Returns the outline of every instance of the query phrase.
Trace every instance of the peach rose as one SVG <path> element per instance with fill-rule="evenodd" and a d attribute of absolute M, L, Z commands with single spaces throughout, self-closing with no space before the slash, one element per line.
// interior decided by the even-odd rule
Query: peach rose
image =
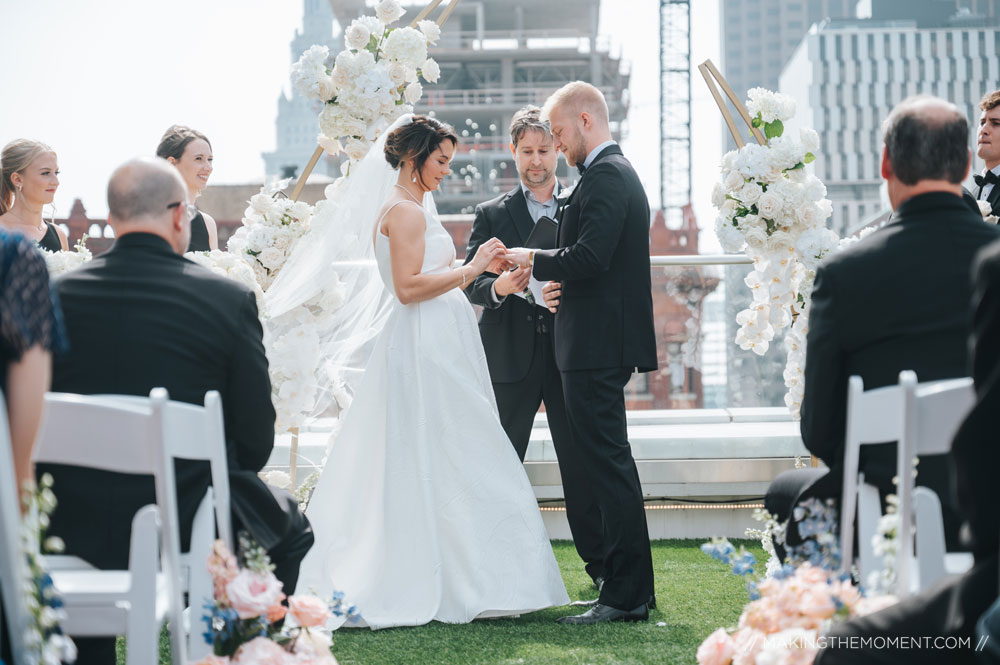
<path fill-rule="evenodd" d="M 272 573 L 261 574 L 248 570 L 243 570 L 231 581 L 226 585 L 226 593 L 232 608 L 236 610 L 240 619 L 248 619 L 264 616 L 272 606 L 278 603 L 283 595 L 282 590 L 282 585 Z"/>
<path fill-rule="evenodd" d="M 698 665 L 729 665 L 732 661 L 734 650 L 734 644 L 732 639 L 723 628 L 719 628 L 705 639 L 697 650 L 696 657 Z"/>
<path fill-rule="evenodd" d="M 324 625 L 331 615 L 327 604 L 315 596 L 305 595 L 295 595 L 288 598 L 289 609 L 299 625 L 306 628 Z"/>
<path fill-rule="evenodd" d="M 743 628 L 734 633 L 732 637 L 734 645 L 733 665 L 755 665 L 757 655 L 762 649 L 765 643 L 767 636 L 760 631 L 748 628 Z"/>
<path fill-rule="evenodd" d="M 236 665 L 286 665 L 292 658 L 277 644 L 266 637 L 257 637 L 244 644 L 237 651 L 232 662 Z"/>
<path fill-rule="evenodd" d="M 285 605 L 281 604 L 281 598 L 277 603 L 268 608 L 266 616 L 268 623 L 272 624 L 282 619 L 286 616 L 288 609 Z"/>
<path fill-rule="evenodd" d="M 332 641 L 328 635 L 318 631 L 303 630 L 296 639 L 294 651 L 297 665 L 338 665 L 331 651 Z"/>
<path fill-rule="evenodd" d="M 832 617 L 836 611 L 836 606 L 825 583 L 821 588 L 804 590 L 799 596 L 798 608 L 801 613 L 808 617 L 823 619 Z"/>
<path fill-rule="evenodd" d="M 797 569 L 795 573 L 795 578 L 809 584 L 815 584 L 826 583 L 828 579 L 828 573 L 822 569 L 808 564 L 805 564 Z"/>

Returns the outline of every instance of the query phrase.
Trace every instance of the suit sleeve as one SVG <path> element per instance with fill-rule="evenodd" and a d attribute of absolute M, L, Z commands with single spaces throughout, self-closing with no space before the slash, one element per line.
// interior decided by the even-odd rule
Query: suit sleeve
<path fill-rule="evenodd" d="M 262 340 L 263 333 L 254 294 L 247 291 L 239 309 L 225 400 L 224 404 L 227 444 L 235 453 L 236 462 L 241 470 L 260 471 L 267 462 L 274 445 L 275 413 L 271 399 L 271 386 L 268 371 L 268 364 Z"/>
<path fill-rule="evenodd" d="M 801 407 L 801 435 L 807 449 L 831 467 L 842 464 L 846 426 L 846 396 L 848 379 L 846 365 L 847 356 L 837 331 L 836 290 L 834 276 L 821 266 L 815 279 L 809 315 L 806 354 L 804 395 Z"/>
<path fill-rule="evenodd" d="M 503 303 L 505 298 L 499 298 L 494 295 L 493 284 L 498 276 L 492 273 L 484 272 L 475 278 L 470 286 L 465 290 L 465 294 L 472 304 L 482 306 L 488 309 L 496 309 Z M 473 258 L 481 245 L 493 237 L 491 225 L 482 205 L 477 205 L 475 212 L 475 217 L 472 228 L 466 255 L 463 265 L 467 265 Z"/>
<path fill-rule="evenodd" d="M 598 163 L 592 167 L 589 174 L 592 184 L 578 194 L 580 210 L 578 238 L 573 245 L 555 250 L 540 250 L 535 252 L 533 276 L 542 281 L 553 280 L 559 281 L 590 278 L 608 270 L 621 235 L 628 212 L 629 189 L 622 175 L 615 166 L 607 163 Z"/>

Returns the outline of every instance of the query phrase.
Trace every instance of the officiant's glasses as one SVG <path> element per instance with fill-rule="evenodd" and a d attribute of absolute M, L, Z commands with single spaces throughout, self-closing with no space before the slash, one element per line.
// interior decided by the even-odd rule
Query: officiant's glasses
<path fill-rule="evenodd" d="M 198 212 L 197 208 L 194 204 L 179 201 L 167 205 L 167 209 L 172 209 L 177 207 L 183 205 L 189 219 L 193 218 Z"/>

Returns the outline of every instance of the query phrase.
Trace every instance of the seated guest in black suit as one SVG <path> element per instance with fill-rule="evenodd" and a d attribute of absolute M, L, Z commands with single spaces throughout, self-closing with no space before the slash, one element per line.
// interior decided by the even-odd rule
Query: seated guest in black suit
<path fill-rule="evenodd" d="M 207 391 L 219 390 L 223 403 L 234 529 L 248 531 L 269 553 L 287 594 L 294 592 L 300 562 L 313 542 L 311 528 L 291 495 L 268 487 L 257 476 L 272 451 L 275 415 L 255 296 L 246 286 L 214 274 L 180 256 L 189 245 L 191 208 L 185 184 L 176 169 L 163 159 L 146 158 L 129 161 L 114 172 L 108 186 L 109 221 L 116 233 L 116 243 L 106 252 L 56 282 L 72 350 L 54 363 L 52 390 L 71 393 L 147 395 L 154 387 L 166 387 L 171 399 L 201 405 Z M 142 506 L 155 500 L 152 478 L 39 464 L 38 472 L 52 471 L 59 503 L 49 533 L 63 537 L 67 551 L 103 568 L 126 568 L 132 515 Z M 206 462 L 177 463 L 177 479 L 182 546 L 186 551 L 195 510 L 211 480 Z M 114 640 L 79 640 L 83 662 L 114 663 Z M 91 656 L 91 646 L 102 652 Z"/>
<path fill-rule="evenodd" d="M 976 252 L 1000 236 L 1000 228 L 987 224 L 961 200 L 961 185 L 970 168 L 967 119 L 955 106 L 937 98 L 919 97 L 905 100 L 892 111 L 885 123 L 882 168 L 894 214 L 892 222 L 849 248 L 831 257 L 817 270 L 810 313 L 805 371 L 805 391 L 801 411 L 801 434 L 806 447 L 830 469 L 796 469 L 779 475 L 768 490 L 764 505 L 782 521 L 787 520 L 793 507 L 806 498 L 839 498 L 842 488 L 847 386 L 849 376 L 861 375 L 866 390 L 897 383 L 900 370 L 914 370 L 920 382 L 967 375 L 968 304 L 970 296 L 969 270 Z M 952 497 L 949 456 L 939 456 L 919 465 L 918 483 L 935 489 L 942 501 L 949 547 L 957 547 L 958 517 Z M 859 465 L 867 480 L 878 486 L 883 495 L 895 491 L 891 481 L 896 472 L 895 444 L 863 447 Z M 788 528 L 788 544 L 797 544 L 797 528 Z"/>
<path fill-rule="evenodd" d="M 977 663 L 975 648 L 979 639 L 973 636 L 977 620 L 998 596 L 998 547 L 1000 543 L 1000 513 L 996 509 L 996 471 L 1000 466 L 1000 446 L 996 446 L 996 433 L 1000 425 L 1000 243 L 994 243 L 980 253 L 976 261 L 973 299 L 972 370 L 978 400 L 953 440 L 952 454 L 956 471 L 959 504 L 965 519 L 963 533 L 975 556 L 975 566 L 962 576 L 945 580 L 928 590 L 882 611 L 837 626 L 828 637 L 826 650 L 819 652 L 816 665 L 901 663 Z M 876 637 L 969 638 L 972 646 L 944 651 L 939 649 L 875 650 L 857 648 L 863 640 Z"/>
<path fill-rule="evenodd" d="M 559 369 L 556 364 L 553 342 L 553 315 L 541 301 L 532 303 L 519 295 L 528 287 L 530 272 L 516 267 L 499 275 L 484 271 L 465 292 L 471 303 L 485 307 L 479 326 L 501 422 L 520 459 L 525 457 L 535 416 L 544 400 L 547 420 L 559 463 L 568 521 L 575 546 L 595 584 L 599 587 L 604 576 L 601 514 L 587 485 L 581 460 L 574 451 Z M 541 121 L 539 107 L 527 106 L 516 112 L 510 124 L 511 152 L 521 181 L 513 190 L 477 206 L 465 262 L 471 261 L 481 244 L 495 237 L 509 247 L 524 246 L 541 216 L 556 219 L 559 208 L 560 185 L 555 175 L 558 157 L 548 125 Z"/>
<path fill-rule="evenodd" d="M 985 170 L 975 176 L 975 186 L 973 192 L 977 200 L 986 201 L 991 205 L 993 215 L 1000 216 L 1000 187 L 995 186 L 1000 183 L 1000 90 L 996 90 L 984 96 L 980 103 L 981 112 L 977 137 L 977 155 L 985 161 Z"/>

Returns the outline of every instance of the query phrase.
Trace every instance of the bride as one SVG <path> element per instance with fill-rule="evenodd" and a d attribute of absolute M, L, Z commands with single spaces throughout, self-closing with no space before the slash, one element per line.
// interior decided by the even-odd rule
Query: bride
<path fill-rule="evenodd" d="M 451 127 L 429 117 L 406 115 L 391 126 L 341 187 L 361 188 L 354 196 L 356 206 L 382 206 L 370 219 L 341 219 L 351 230 L 325 229 L 325 237 L 338 239 L 340 259 L 345 246 L 364 239 L 373 250 L 379 277 L 389 295 L 377 298 L 362 280 L 349 278 L 347 306 L 363 307 L 364 317 L 335 324 L 352 330 L 333 334 L 355 353 L 364 346 L 357 339 L 373 335 L 366 362 L 307 510 L 317 541 L 302 564 L 299 587 L 327 596 L 337 587 L 359 608 L 365 625 L 374 629 L 431 622 L 464 623 L 479 617 L 514 615 L 569 602 L 529 481 L 501 426 L 473 309 L 460 291 L 506 250 L 497 238 L 485 243 L 466 267 L 454 268 L 454 243 L 438 219 L 431 194 L 447 174 L 459 140 Z M 310 297 L 319 270 L 283 273 L 272 288 L 279 300 L 296 291 L 299 302 Z M 303 262 L 323 265 L 323 241 L 306 237 Z"/>

